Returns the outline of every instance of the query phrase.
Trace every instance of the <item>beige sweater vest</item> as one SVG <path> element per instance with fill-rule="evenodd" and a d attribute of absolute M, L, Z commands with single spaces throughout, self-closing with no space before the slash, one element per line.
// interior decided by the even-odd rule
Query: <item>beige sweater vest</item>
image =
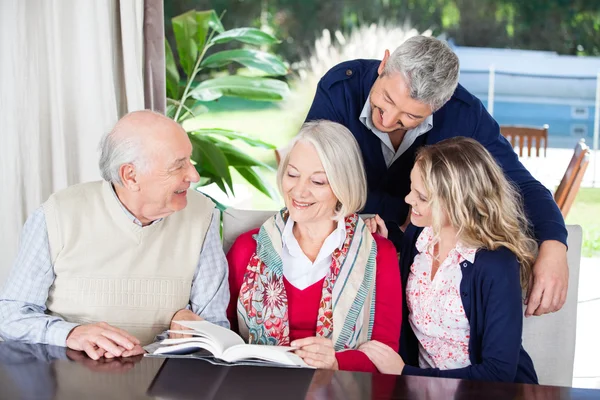
<path fill-rule="evenodd" d="M 125 330 L 137 337 L 145 345 L 153 341 L 155 335 L 167 329 L 174 313 L 189 303 L 191 286 L 204 239 L 210 224 L 214 204 L 200 193 L 190 190 L 187 195 L 188 204 L 186 208 L 167 217 L 159 222 L 142 228 L 133 222 L 125 213 L 107 182 L 92 182 L 73 186 L 52 195 L 43 206 L 47 226 L 51 256 L 56 277 L 50 289 L 46 305 L 49 312 L 67 321 L 85 324 L 102 321 Z"/>

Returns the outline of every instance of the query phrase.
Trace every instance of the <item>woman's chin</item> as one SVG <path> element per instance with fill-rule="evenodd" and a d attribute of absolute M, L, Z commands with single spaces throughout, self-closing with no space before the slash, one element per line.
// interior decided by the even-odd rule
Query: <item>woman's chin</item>
<path fill-rule="evenodd" d="M 421 219 L 420 216 L 415 216 L 415 215 L 411 213 L 411 217 L 410 218 L 411 224 L 412 224 L 417 227 L 425 227 L 425 225 L 420 221 L 419 220 Z"/>

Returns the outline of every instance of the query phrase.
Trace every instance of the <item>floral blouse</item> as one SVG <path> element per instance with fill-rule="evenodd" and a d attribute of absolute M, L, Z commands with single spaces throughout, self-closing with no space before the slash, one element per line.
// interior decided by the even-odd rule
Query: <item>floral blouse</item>
<path fill-rule="evenodd" d="M 431 227 L 425 227 L 416 241 L 416 249 L 420 252 L 415 258 L 409 274 L 406 290 L 407 302 L 409 313 L 409 322 L 419 342 L 419 367 L 424 368 L 455 369 L 470 366 L 468 347 L 470 326 L 464 310 L 460 292 L 460 284 L 462 279 L 461 262 L 465 260 L 473 263 L 477 249 L 465 247 L 459 242 L 455 248 L 450 251 L 446 259 L 442 261 L 432 281 L 431 276 L 433 258 L 432 252 L 433 232 Z"/>

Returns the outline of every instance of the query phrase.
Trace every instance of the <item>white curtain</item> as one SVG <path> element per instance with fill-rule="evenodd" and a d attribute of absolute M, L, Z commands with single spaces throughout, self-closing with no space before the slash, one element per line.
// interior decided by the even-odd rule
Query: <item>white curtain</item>
<path fill-rule="evenodd" d="M 22 226 L 28 215 L 32 212 L 54 192 L 77 183 L 99 179 L 97 146 L 101 137 L 124 113 L 144 108 L 143 67 L 143 0 L 1 0 L 0 6 L 0 279 L 1 286 L 15 257 Z"/>

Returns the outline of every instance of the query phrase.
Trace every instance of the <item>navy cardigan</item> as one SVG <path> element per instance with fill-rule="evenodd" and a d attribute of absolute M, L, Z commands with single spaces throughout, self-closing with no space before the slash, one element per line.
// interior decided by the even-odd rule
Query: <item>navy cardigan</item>
<path fill-rule="evenodd" d="M 381 61 L 373 60 L 354 60 L 339 64 L 326 73 L 319 83 L 316 94 L 306 120 L 326 119 L 337 122 L 347 127 L 354 135 L 362 151 L 368 183 L 368 197 L 363 213 L 377 213 L 388 223 L 391 239 L 399 249 L 402 234 L 397 227 L 403 224 L 408 214 L 408 207 L 404 200 L 410 189 L 410 172 L 414 164 L 415 153 L 418 148 L 426 144 L 432 144 L 451 137 L 462 136 L 474 138 L 484 145 L 496 159 L 509 179 L 516 183 L 524 199 L 526 215 L 533 225 L 534 234 L 539 242 L 554 239 L 566 244 L 567 233 L 562 216 L 550 192 L 542 185 L 523 167 L 508 141 L 500 135 L 499 126 L 486 110 L 480 101 L 460 85 L 447 103 L 433 114 L 433 128 L 418 138 L 409 149 L 388 168 L 385 163 L 379 138 L 360 122 L 359 117 L 373 84 L 378 76 L 377 69 Z"/>
<path fill-rule="evenodd" d="M 532 360 L 522 346 L 522 328 L 523 324 L 522 295 L 520 284 L 520 265 L 515 255 L 505 247 L 494 251 L 482 250 L 477 251 L 473 264 L 465 260 L 461 264 L 463 276 L 460 285 L 460 289 L 463 306 L 470 325 L 469 354 L 471 365 L 464 368 L 445 370 L 435 368 L 419 369 L 418 364 L 418 341 L 408 321 L 408 310 L 405 296 L 403 296 L 403 322 L 401 332 L 400 353 L 406 365 L 403 370 L 403 375 L 418 375 L 475 380 L 523 383 L 538 383 Z M 422 230 L 410 224 L 404 235 L 400 257 L 402 287 L 406 288 L 410 268 L 418 252 L 415 246 L 418 237 Z"/>

